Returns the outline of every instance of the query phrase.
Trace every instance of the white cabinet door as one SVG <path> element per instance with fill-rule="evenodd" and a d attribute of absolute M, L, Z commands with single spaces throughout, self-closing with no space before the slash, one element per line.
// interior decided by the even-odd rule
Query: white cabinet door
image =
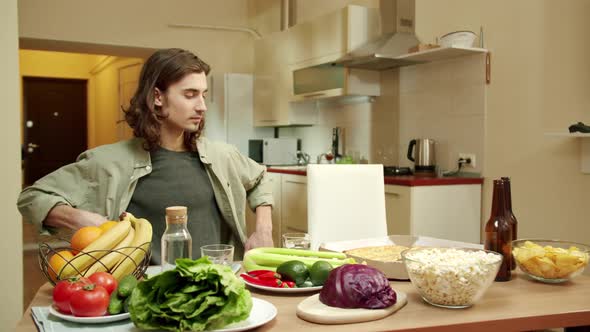
<path fill-rule="evenodd" d="M 258 127 L 270 127 L 294 125 L 312 125 L 317 123 L 317 110 L 314 104 L 308 104 L 294 105 L 290 103 L 292 98 L 293 84 L 292 72 L 288 63 L 292 59 L 293 37 L 290 31 L 281 31 L 255 41 L 254 89 L 254 125 Z"/>
<path fill-rule="evenodd" d="M 480 243 L 481 191 L 481 185 L 417 186 L 412 187 L 395 185 L 385 185 L 385 192 L 388 234 L 405 234 L 427 236 L 444 239 L 473 243 Z"/>
<path fill-rule="evenodd" d="M 385 193 L 386 215 L 387 220 L 388 234 L 405 235 L 411 234 L 411 228 L 410 230 L 411 220 L 410 200 L 411 192 L 410 187 L 395 185 L 385 185 Z"/>
<path fill-rule="evenodd" d="M 283 174 L 282 177 L 282 187 L 281 200 L 282 204 L 281 217 L 281 233 L 298 232 L 307 232 L 308 228 L 307 223 L 307 180 L 306 176 Z"/>
<path fill-rule="evenodd" d="M 298 68 L 332 62 L 365 43 L 378 37 L 380 33 L 378 9 L 355 5 L 349 5 L 341 9 L 325 14 L 312 20 L 299 23 L 290 29 L 293 39 L 292 65 Z"/>
<path fill-rule="evenodd" d="M 480 243 L 481 219 L 481 184 L 467 185 L 431 186 L 420 186 L 412 187 L 411 207 L 412 227 L 411 225 L 412 234 L 428 236 L 463 242 Z"/>

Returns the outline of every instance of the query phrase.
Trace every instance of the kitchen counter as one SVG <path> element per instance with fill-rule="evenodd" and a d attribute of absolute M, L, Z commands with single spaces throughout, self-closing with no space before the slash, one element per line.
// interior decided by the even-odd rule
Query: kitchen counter
<path fill-rule="evenodd" d="M 484 178 L 475 177 L 477 178 L 469 177 L 419 177 L 411 175 L 413 176 L 385 176 L 384 178 L 385 184 L 407 186 L 413 187 L 414 186 L 430 186 L 453 185 L 476 184 L 483 184 Z M 306 176 L 306 171 L 304 167 L 290 167 L 286 168 L 276 167 L 267 167 L 268 172 Z"/>
<path fill-rule="evenodd" d="M 340 325 L 323 325 L 311 323 L 300 319 L 296 316 L 296 307 L 303 300 L 312 294 L 282 296 L 251 289 L 252 295 L 271 302 L 278 308 L 277 317 L 267 324 L 261 327 L 257 331 L 384 331 L 520 331 L 537 330 L 560 327 L 590 325 L 590 302 L 587 294 L 590 294 L 590 276 L 584 275 L 577 277 L 574 281 L 555 285 L 541 283 L 529 280 L 519 273 L 514 273 L 512 281 L 494 283 L 479 302 L 469 309 L 446 309 L 435 307 L 424 302 L 410 282 L 396 281 L 390 282 L 394 289 L 408 293 L 408 304 L 392 315 L 380 320 L 364 323 Z M 31 316 L 31 306 L 50 306 L 52 287 L 47 282 L 39 290 L 17 326 L 16 331 L 37 331 Z"/>

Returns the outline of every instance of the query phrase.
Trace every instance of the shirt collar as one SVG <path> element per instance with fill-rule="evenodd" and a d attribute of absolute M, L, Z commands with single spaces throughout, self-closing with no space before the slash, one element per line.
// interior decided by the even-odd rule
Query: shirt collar
<path fill-rule="evenodd" d="M 197 150 L 198 150 L 201 162 L 205 164 L 211 164 L 211 163 L 208 157 L 208 142 L 205 138 L 201 137 L 196 140 L 197 146 Z"/>

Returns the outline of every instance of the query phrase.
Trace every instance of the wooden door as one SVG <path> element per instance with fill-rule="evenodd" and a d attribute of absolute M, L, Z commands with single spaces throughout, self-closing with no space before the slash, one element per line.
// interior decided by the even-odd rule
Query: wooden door
<path fill-rule="evenodd" d="M 87 149 L 87 80 L 28 77 L 23 77 L 23 107 L 24 125 L 23 132 L 24 142 L 23 146 L 24 174 L 25 185 L 29 185 L 45 175 L 67 164 L 74 162 L 79 154 Z"/>

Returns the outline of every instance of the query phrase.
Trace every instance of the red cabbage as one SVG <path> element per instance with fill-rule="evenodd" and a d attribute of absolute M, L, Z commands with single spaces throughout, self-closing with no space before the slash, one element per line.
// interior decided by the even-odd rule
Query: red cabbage
<path fill-rule="evenodd" d="M 322 303 L 330 307 L 351 308 L 382 309 L 395 304 L 397 299 L 395 291 L 390 287 L 389 282 L 385 275 L 380 271 L 372 267 L 360 264 L 347 264 L 332 270 L 322 288 L 319 298 Z"/>

